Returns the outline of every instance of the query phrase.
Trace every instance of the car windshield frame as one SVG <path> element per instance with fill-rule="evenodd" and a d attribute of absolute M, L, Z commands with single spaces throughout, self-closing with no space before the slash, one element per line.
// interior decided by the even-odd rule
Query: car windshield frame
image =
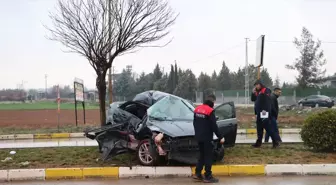
<path fill-rule="evenodd" d="M 194 106 L 193 106 L 186 100 L 180 97 L 172 95 L 167 95 L 169 96 L 164 97 L 147 109 L 147 112 L 148 118 L 153 120 L 160 121 L 192 121 L 194 117 Z M 173 112 L 178 108 L 179 108 L 179 116 L 177 116 L 177 112 Z M 177 107 L 172 107 L 172 106 L 176 106 Z M 165 110 L 162 112 L 160 111 Z M 180 113 L 183 112 L 185 113 Z"/>

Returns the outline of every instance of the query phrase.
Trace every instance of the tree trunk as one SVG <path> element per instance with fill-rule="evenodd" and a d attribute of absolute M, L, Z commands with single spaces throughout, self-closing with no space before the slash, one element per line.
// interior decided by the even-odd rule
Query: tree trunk
<path fill-rule="evenodd" d="M 98 90 L 99 97 L 100 113 L 100 121 L 102 126 L 106 124 L 106 101 L 105 103 L 106 97 L 106 88 L 107 90 L 105 78 L 105 73 L 101 75 L 99 75 L 97 76 L 96 81 L 96 86 Z"/>

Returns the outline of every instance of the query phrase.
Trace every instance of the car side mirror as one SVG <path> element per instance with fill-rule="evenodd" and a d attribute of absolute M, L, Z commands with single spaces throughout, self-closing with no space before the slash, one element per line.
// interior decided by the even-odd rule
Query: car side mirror
<path fill-rule="evenodd" d="M 218 115 L 217 117 L 216 115 L 216 121 L 220 120 L 219 119 Z"/>

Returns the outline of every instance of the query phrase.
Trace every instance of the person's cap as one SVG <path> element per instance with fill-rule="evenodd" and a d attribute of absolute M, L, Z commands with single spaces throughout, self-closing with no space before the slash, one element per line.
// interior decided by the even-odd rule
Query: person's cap
<path fill-rule="evenodd" d="M 260 80 L 256 80 L 256 83 L 255 81 L 254 86 L 260 84 L 258 85 L 263 85 L 262 81 Z"/>

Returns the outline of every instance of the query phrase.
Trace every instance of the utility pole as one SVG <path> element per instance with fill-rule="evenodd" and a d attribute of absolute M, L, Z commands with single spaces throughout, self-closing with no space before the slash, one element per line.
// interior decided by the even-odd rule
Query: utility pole
<path fill-rule="evenodd" d="M 248 56 L 248 44 L 249 38 L 245 38 L 246 45 L 245 62 L 245 108 L 247 108 L 247 106 L 249 103 L 249 95 L 250 97 L 249 88 L 249 71 Z"/>
<path fill-rule="evenodd" d="M 45 74 L 45 96 L 47 100 L 47 80 L 48 76 L 49 75 Z"/>
<path fill-rule="evenodd" d="M 108 78 L 108 84 L 109 84 L 108 88 L 109 96 L 108 94 L 109 98 L 109 103 L 112 104 L 112 74 L 111 69 L 112 65 L 109 69 Z M 109 37 L 109 41 L 112 36 L 111 27 L 111 0 L 108 0 L 108 21 Z M 108 57 L 108 60 L 110 60 L 111 52 L 111 50 Z"/>
<path fill-rule="evenodd" d="M 111 79 L 111 83 L 112 85 L 115 84 L 115 77 L 114 79 L 115 75 L 115 71 L 116 73 L 115 68 L 115 66 L 112 66 L 112 72 Z"/>

